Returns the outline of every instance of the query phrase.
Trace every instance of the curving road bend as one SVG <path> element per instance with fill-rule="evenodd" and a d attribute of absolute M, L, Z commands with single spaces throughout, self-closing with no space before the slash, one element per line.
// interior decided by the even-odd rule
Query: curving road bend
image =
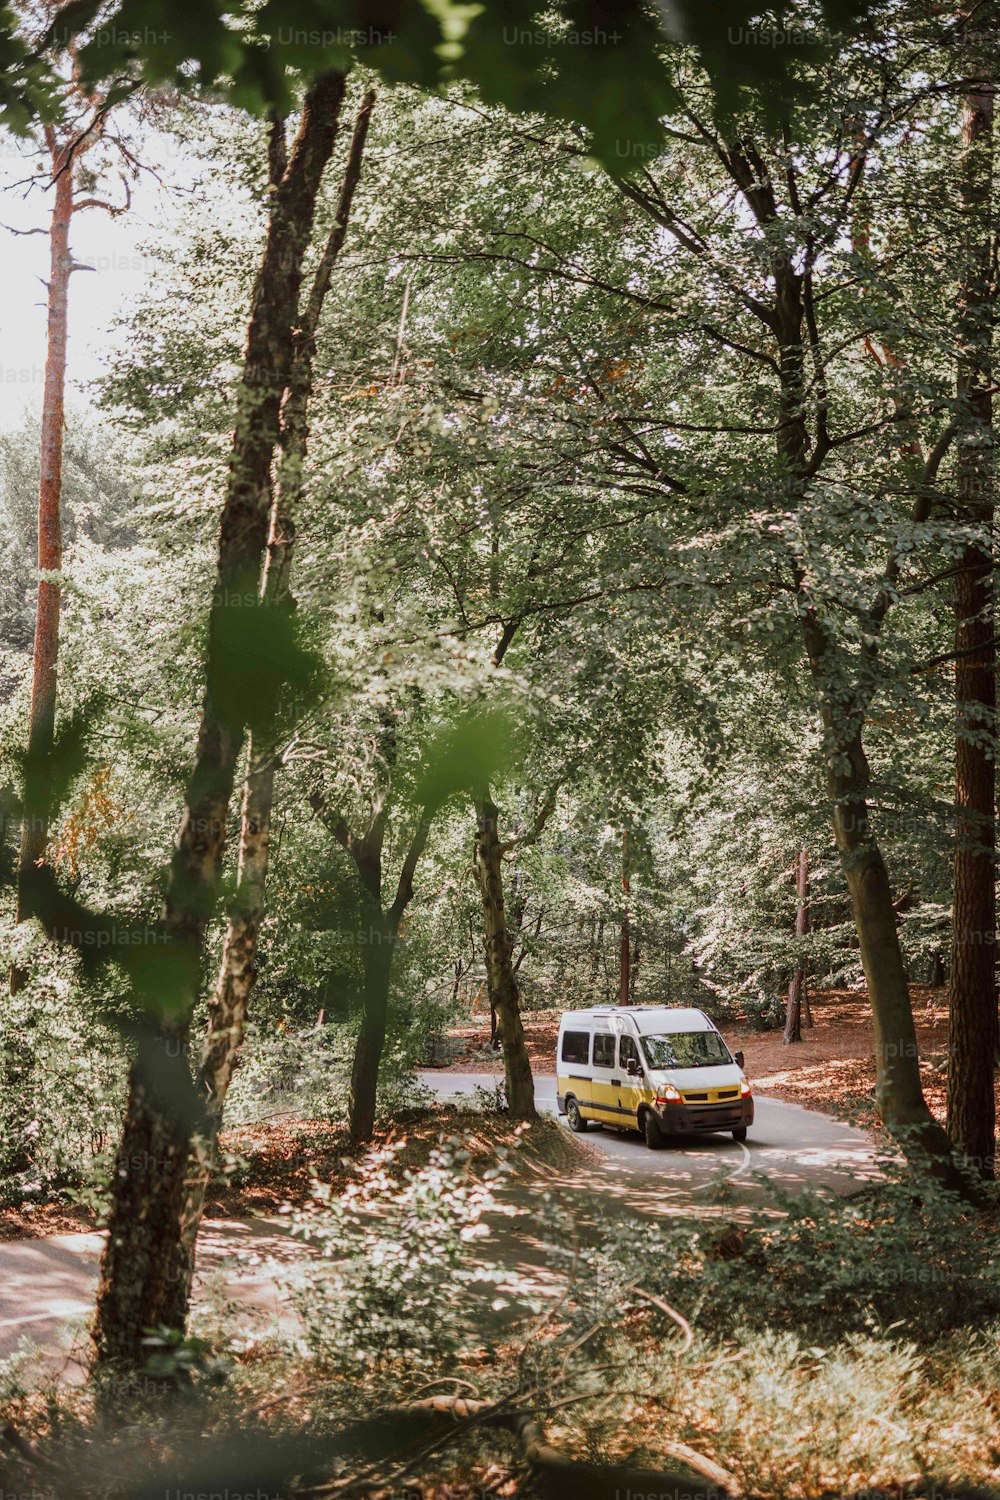
<path fill-rule="evenodd" d="M 650 1151 L 638 1133 L 593 1126 L 580 1138 L 599 1160 L 599 1176 L 588 1185 L 628 1198 L 647 1211 L 669 1212 L 700 1207 L 698 1199 L 713 1197 L 713 1188 L 725 1183 L 741 1205 L 766 1206 L 773 1198 L 769 1186 L 791 1191 L 820 1187 L 839 1194 L 850 1194 L 878 1176 L 874 1145 L 863 1132 L 821 1113 L 768 1097 L 755 1096 L 755 1120 L 745 1145 L 734 1142 L 729 1134 L 679 1138 L 658 1151 Z M 441 1100 L 455 1099 L 497 1085 L 496 1074 L 463 1074 L 427 1070 L 418 1077 Z M 549 1113 L 556 1114 L 555 1075 L 535 1075 L 538 1107 Z"/>

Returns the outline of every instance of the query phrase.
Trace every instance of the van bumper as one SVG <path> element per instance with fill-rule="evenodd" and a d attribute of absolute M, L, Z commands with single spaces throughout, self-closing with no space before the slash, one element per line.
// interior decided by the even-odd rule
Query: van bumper
<path fill-rule="evenodd" d="M 754 1117 L 754 1103 L 751 1095 L 731 1103 L 698 1106 L 681 1103 L 657 1102 L 653 1105 L 661 1130 L 666 1134 L 692 1134 L 702 1132 L 721 1132 L 752 1125 Z"/>
<path fill-rule="evenodd" d="M 557 1109 L 558 1116 L 564 1116 L 566 1113 L 566 1096 L 562 1094 L 557 1093 L 556 1097 Z"/>

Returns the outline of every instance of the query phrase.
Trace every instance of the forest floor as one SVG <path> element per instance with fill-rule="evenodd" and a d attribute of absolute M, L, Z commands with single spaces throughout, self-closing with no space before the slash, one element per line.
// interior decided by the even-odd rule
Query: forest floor
<path fill-rule="evenodd" d="M 273 1215 L 286 1205 L 300 1206 L 311 1200 L 314 1178 L 329 1184 L 348 1181 L 359 1158 L 386 1148 L 394 1148 L 392 1174 L 424 1166 L 432 1150 L 453 1130 L 470 1156 L 473 1169 L 494 1164 L 499 1148 L 518 1146 L 512 1157 L 518 1179 L 528 1179 L 538 1172 L 568 1172 L 579 1163 L 583 1148 L 577 1140 L 543 1120 L 530 1129 L 495 1115 L 479 1129 L 470 1129 L 470 1114 L 466 1102 L 444 1103 L 413 1110 L 377 1130 L 371 1147 L 351 1148 L 344 1126 L 296 1117 L 233 1126 L 222 1133 L 220 1144 L 227 1171 L 208 1190 L 205 1213 L 208 1219 L 239 1220 Z M 93 1230 L 101 1219 L 93 1206 L 62 1201 L 0 1208 L 0 1241 L 21 1240 Z"/>
<path fill-rule="evenodd" d="M 875 1128 L 873 1035 L 870 1007 L 864 992 L 833 989 L 814 992 L 811 998 L 814 1026 L 803 1028 L 803 1043 L 784 1046 L 781 1030 L 767 1031 L 752 1027 L 738 1017 L 719 1026 L 733 1050 L 742 1049 L 755 1092 L 847 1119 L 864 1129 Z M 947 990 L 914 985 L 911 990 L 923 1088 L 930 1108 L 942 1123 L 946 1114 Z M 489 1045 L 489 1014 L 448 1032 L 443 1050 L 448 1059 L 440 1064 L 450 1071 L 502 1073 L 502 1059 Z M 535 1071 L 553 1073 L 560 1010 L 529 1012 L 524 1017 L 526 1039 Z M 998 1075 L 998 1114 L 1000 1110 L 1000 1079 Z"/>

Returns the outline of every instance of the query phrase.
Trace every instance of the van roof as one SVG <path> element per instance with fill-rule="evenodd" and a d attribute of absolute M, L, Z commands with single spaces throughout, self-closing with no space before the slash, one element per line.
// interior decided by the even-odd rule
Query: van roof
<path fill-rule="evenodd" d="M 604 1006 L 564 1012 L 561 1021 L 562 1027 L 573 1021 L 586 1022 L 608 1019 L 615 1016 L 627 1017 L 633 1021 L 638 1032 L 643 1035 L 662 1032 L 673 1033 L 708 1031 L 715 1029 L 708 1017 L 700 1009 L 648 1005 L 634 1006 Z"/>

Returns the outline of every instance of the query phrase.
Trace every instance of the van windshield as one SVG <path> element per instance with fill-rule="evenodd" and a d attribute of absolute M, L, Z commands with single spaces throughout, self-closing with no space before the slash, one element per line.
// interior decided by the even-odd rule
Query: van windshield
<path fill-rule="evenodd" d="M 647 1035 L 640 1038 L 650 1069 L 696 1068 L 732 1063 L 731 1055 L 720 1034 L 714 1030 L 663 1035 Z"/>

